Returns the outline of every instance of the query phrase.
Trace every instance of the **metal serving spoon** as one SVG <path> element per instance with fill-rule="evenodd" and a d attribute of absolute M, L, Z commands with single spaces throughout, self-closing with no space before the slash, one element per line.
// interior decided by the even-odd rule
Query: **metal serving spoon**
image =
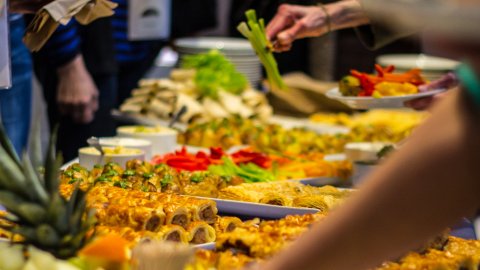
<path fill-rule="evenodd" d="M 99 142 L 99 139 L 96 137 L 93 136 L 88 139 L 87 138 L 87 143 L 92 147 L 93 147 L 98 150 L 101 154 L 102 157 L 103 155 L 104 157 L 105 153 L 102 147 Z"/>
<path fill-rule="evenodd" d="M 187 106 L 183 105 L 178 112 L 175 113 L 172 117 L 168 125 L 169 128 L 173 127 L 175 123 L 179 120 L 181 116 L 187 112 Z"/>

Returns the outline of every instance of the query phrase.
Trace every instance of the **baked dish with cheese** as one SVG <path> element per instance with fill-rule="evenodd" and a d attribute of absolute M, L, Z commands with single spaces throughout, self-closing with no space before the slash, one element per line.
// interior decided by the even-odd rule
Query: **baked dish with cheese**
<path fill-rule="evenodd" d="M 317 187 L 310 186 L 295 182 L 271 182 L 267 183 L 263 183 L 243 184 L 224 188 L 220 192 L 219 198 L 224 199 L 275 205 L 282 206 L 315 208 L 321 211 L 328 211 L 342 202 L 345 198 L 349 196 L 352 191 L 348 190 L 341 190 L 331 186 Z"/>

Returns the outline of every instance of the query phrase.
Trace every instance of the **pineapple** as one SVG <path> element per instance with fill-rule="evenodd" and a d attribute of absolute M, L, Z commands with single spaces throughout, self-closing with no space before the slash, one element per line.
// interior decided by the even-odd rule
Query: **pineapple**
<path fill-rule="evenodd" d="M 59 171 L 62 161 L 61 157 L 56 155 L 56 131 L 52 132 L 49 147 L 43 168 L 43 173 L 37 172 L 41 164 L 37 161 L 32 162 L 25 152 L 20 160 L 7 137 L 3 128 L 0 124 L 0 202 L 7 210 L 8 214 L 0 218 L 15 224 L 14 226 L 7 226 L 3 228 L 11 233 L 19 235 L 23 238 L 23 244 L 32 245 L 41 250 L 47 251 L 58 258 L 65 259 L 76 255 L 77 251 L 85 245 L 87 233 L 94 223 L 93 213 L 86 211 L 85 193 L 77 187 L 68 201 L 59 195 Z M 38 151 L 40 143 L 37 139 L 32 146 L 37 155 L 33 158 L 40 156 Z M 34 128 L 33 135 L 39 135 L 39 127 Z"/>

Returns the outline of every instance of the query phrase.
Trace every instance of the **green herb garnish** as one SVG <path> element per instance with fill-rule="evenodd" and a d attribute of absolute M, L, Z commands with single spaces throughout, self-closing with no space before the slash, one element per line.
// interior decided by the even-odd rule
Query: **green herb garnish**
<path fill-rule="evenodd" d="M 154 177 L 155 174 L 153 173 L 144 173 L 143 176 L 144 178 L 149 179 L 153 177 Z"/>
<path fill-rule="evenodd" d="M 71 178 L 72 176 L 73 178 L 74 172 L 69 170 L 68 171 L 64 171 L 64 175 Z"/>
<path fill-rule="evenodd" d="M 103 174 L 103 176 L 108 177 L 118 176 L 119 174 L 117 171 L 113 170 L 109 170 L 109 171 Z"/>
<path fill-rule="evenodd" d="M 170 174 L 165 174 L 161 180 L 160 183 L 162 187 L 164 187 L 171 183 L 173 180 L 173 176 Z"/>
<path fill-rule="evenodd" d="M 107 177 L 103 176 L 98 177 L 96 180 L 95 178 L 95 183 L 100 182 L 111 182 L 112 180 Z"/>
<path fill-rule="evenodd" d="M 119 187 L 124 189 L 127 188 L 127 182 L 125 181 L 116 181 L 115 183 L 114 181 L 114 186 Z"/>
<path fill-rule="evenodd" d="M 203 175 L 199 173 L 195 173 L 190 177 L 190 181 L 195 183 L 199 183 L 203 181 L 204 179 L 204 175 Z"/>
<path fill-rule="evenodd" d="M 69 179 L 68 184 L 72 184 L 80 181 L 83 181 L 83 179 L 79 178 L 74 178 L 70 180 Z"/>
<path fill-rule="evenodd" d="M 133 170 L 126 170 L 123 172 L 123 176 L 126 177 L 133 176 L 137 173 Z"/>

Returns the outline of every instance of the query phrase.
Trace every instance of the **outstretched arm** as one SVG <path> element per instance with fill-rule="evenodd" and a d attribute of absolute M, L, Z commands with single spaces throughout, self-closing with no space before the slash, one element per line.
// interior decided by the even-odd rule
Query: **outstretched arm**
<path fill-rule="evenodd" d="M 480 117 L 461 91 L 455 90 L 439 103 L 430 119 L 415 132 L 401 150 L 394 154 L 370 176 L 366 182 L 354 196 L 290 247 L 267 263 L 262 269 L 364 269 L 376 266 L 384 260 L 395 258 L 407 251 L 417 247 L 427 240 L 463 217 L 473 214 L 479 205 L 480 180 L 480 139 Z"/>
<path fill-rule="evenodd" d="M 77 23 L 72 19 L 66 26 L 62 26 L 57 29 L 40 53 L 45 54 L 49 60 L 51 65 L 55 67 L 58 75 L 57 96 L 57 105 L 60 113 L 71 118 L 75 123 L 89 123 L 94 119 L 94 115 L 98 107 L 98 90 L 92 78 L 85 65 L 81 52 L 81 40 Z"/>
<path fill-rule="evenodd" d="M 355 0 L 345 0 L 325 5 L 324 8 L 317 6 L 304 6 L 283 4 L 279 8 L 277 13 L 267 26 L 267 36 L 270 40 L 275 41 L 275 51 L 284 51 L 289 49 L 294 40 L 307 37 L 321 36 L 329 31 L 331 31 L 368 24 L 369 20 L 363 11 L 359 1 Z"/>

